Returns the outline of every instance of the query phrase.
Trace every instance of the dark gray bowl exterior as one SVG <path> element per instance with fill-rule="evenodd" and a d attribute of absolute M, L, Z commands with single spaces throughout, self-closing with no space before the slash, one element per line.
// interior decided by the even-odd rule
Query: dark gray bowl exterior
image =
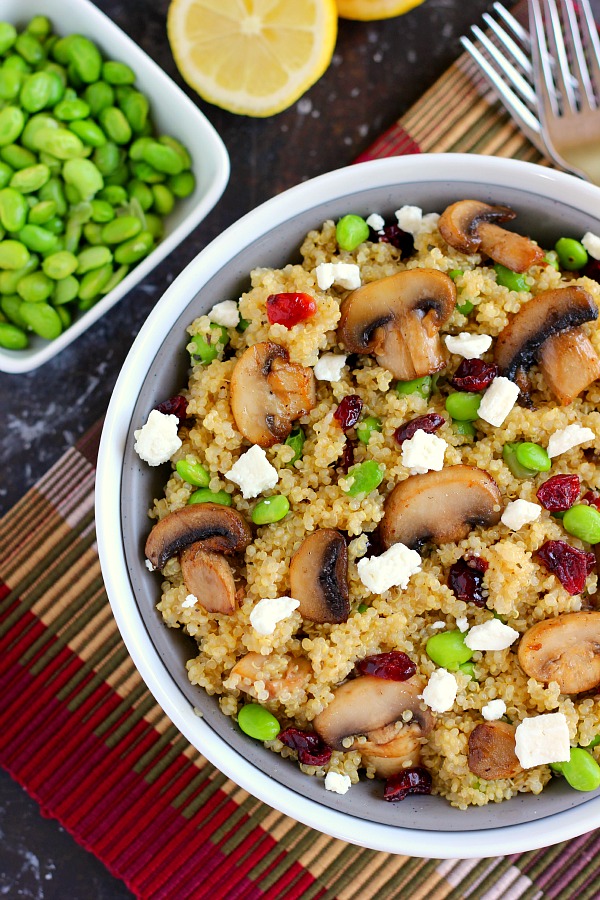
<path fill-rule="evenodd" d="M 249 286 L 249 272 L 256 267 L 278 268 L 300 259 L 299 248 L 306 232 L 351 211 L 365 216 L 376 211 L 395 222 L 393 212 L 405 203 L 420 206 L 425 212 L 441 211 L 450 203 L 467 197 L 513 207 L 518 213 L 514 230 L 534 236 L 543 246 L 551 247 L 559 236 L 579 237 L 588 230 L 599 234 L 600 221 L 569 206 L 516 189 L 485 188 L 470 182 L 467 173 L 462 183 L 448 183 L 443 180 L 443 157 L 440 157 L 440 180 L 361 191 L 359 183 L 350 196 L 312 208 L 259 238 L 231 259 L 225 267 L 198 290 L 163 341 L 141 389 L 129 429 L 121 488 L 122 538 L 132 590 L 149 635 L 176 686 L 193 707 L 200 709 L 207 724 L 242 756 L 277 782 L 316 802 L 355 817 L 358 836 L 362 820 L 426 831 L 475 831 L 529 822 L 578 806 L 584 818 L 586 802 L 600 793 L 580 793 L 569 788 L 563 779 L 554 779 L 541 795 L 521 794 L 505 802 L 459 811 L 439 797 L 410 797 L 398 804 L 382 802 L 382 782 L 364 779 L 343 796 L 324 791 L 322 781 L 302 774 L 295 763 L 283 759 L 240 732 L 235 722 L 221 713 L 215 698 L 189 683 L 184 663 L 197 654 L 195 642 L 177 630 L 166 628 L 155 606 L 160 597 L 160 576 L 145 569 L 143 548 L 151 525 L 146 513 L 154 497 L 162 496 L 169 470 L 166 465 L 153 469 L 142 463 L 133 450 L 133 431 L 142 425 L 154 405 L 173 395 L 187 382 L 188 364 L 186 326 L 222 299 L 237 299 Z M 423 856 L 428 855 L 425 833 Z M 402 852 L 400 831 L 397 852 Z"/>

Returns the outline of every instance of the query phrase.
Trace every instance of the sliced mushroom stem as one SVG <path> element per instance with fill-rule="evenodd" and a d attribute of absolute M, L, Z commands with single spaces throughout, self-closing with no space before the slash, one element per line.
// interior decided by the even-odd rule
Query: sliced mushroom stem
<path fill-rule="evenodd" d="M 173 512 L 164 517 L 155 524 L 148 537 L 145 547 L 145 554 L 155 568 L 162 569 L 169 558 L 176 555 L 192 544 L 202 542 L 204 550 L 228 554 L 240 552 L 246 548 L 252 539 L 250 528 L 240 513 L 233 509 L 213 502 L 189 505 Z"/>
<path fill-rule="evenodd" d="M 425 736 L 419 725 L 403 724 L 399 722 L 394 725 L 367 734 L 367 743 L 357 743 L 356 747 L 360 752 L 364 763 L 375 769 L 376 774 L 380 777 L 387 778 L 409 767 L 420 765 L 421 749 L 421 741 Z M 384 742 L 374 739 L 381 737 L 381 731 L 393 731 L 393 736 Z"/>
<path fill-rule="evenodd" d="M 569 404 L 583 391 L 600 377 L 600 360 L 586 334 L 579 328 L 574 328 L 547 339 L 539 350 L 539 364 L 547 385 L 563 405 Z"/>
<path fill-rule="evenodd" d="M 291 596 L 300 602 L 298 610 L 303 618 L 312 622 L 338 624 L 346 621 L 350 612 L 348 582 L 348 562 L 346 542 L 342 534 L 334 529 L 319 529 L 306 537 L 292 558 L 289 571 Z"/>
<path fill-rule="evenodd" d="M 251 652 L 239 659 L 232 669 L 230 674 L 240 675 L 241 679 L 238 689 L 256 698 L 257 694 L 254 684 L 258 681 L 262 681 L 270 699 L 279 698 L 284 693 L 290 694 L 305 687 L 312 672 L 311 664 L 307 658 L 290 659 L 283 674 L 279 677 L 273 679 L 264 672 L 266 662 L 270 658 L 255 652 Z"/>
<path fill-rule="evenodd" d="M 479 228 L 480 245 L 479 250 L 496 262 L 517 273 L 523 273 L 527 271 L 534 265 L 540 265 L 544 258 L 544 251 L 527 237 L 509 231 L 491 223 L 482 223 Z"/>
<path fill-rule="evenodd" d="M 578 612 L 562 614 L 554 618 L 544 620 L 531 627 L 522 636 L 518 650 L 519 663 L 526 674 L 542 683 L 557 682 L 562 694 L 575 694 L 596 689 L 600 684 L 600 611 L 584 610 Z"/>
<path fill-rule="evenodd" d="M 203 550 L 203 543 L 198 543 L 186 548 L 180 555 L 180 561 L 183 579 L 188 591 L 195 596 L 207 612 L 230 614 L 237 608 L 236 588 L 233 572 L 230 565 L 222 554 Z"/>
<path fill-rule="evenodd" d="M 468 765 L 471 772 L 481 778 L 488 780 L 511 778 L 517 775 L 522 769 L 515 751 L 515 726 L 499 720 L 492 722 L 481 723 L 469 734 L 468 747 Z"/>

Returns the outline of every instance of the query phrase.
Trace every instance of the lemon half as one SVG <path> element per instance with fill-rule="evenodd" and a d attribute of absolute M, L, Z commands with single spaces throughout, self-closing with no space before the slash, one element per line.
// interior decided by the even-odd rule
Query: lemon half
<path fill-rule="evenodd" d="M 343 18 L 368 21 L 398 16 L 421 4 L 425 0 L 337 0 L 337 4 L 339 16 Z"/>

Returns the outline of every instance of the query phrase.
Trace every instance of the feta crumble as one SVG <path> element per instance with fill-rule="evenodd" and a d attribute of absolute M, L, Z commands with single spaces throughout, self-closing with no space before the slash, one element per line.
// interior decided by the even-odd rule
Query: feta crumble
<path fill-rule="evenodd" d="M 334 283 L 347 290 L 352 290 L 361 286 L 361 282 L 360 269 L 358 265 L 349 263 L 320 263 L 316 268 L 316 274 L 318 287 L 322 290 L 328 290 Z"/>
<path fill-rule="evenodd" d="M 485 334 L 474 334 L 466 332 L 462 332 L 457 335 L 446 335 L 444 339 L 447 348 L 450 353 L 462 356 L 466 359 L 471 359 L 480 358 L 482 354 L 488 350 L 492 343 L 492 337 Z"/>
<path fill-rule="evenodd" d="M 469 627 L 468 622 L 468 618 L 465 616 L 460 616 L 456 618 L 456 625 L 458 629 L 461 633 L 465 633 Z"/>
<path fill-rule="evenodd" d="M 290 597 L 285 596 L 277 598 L 266 598 L 259 601 L 253 608 L 250 614 L 250 621 L 255 631 L 262 635 L 266 635 L 273 634 L 275 627 L 278 622 L 288 618 L 299 605 L 299 601 Z"/>
<path fill-rule="evenodd" d="M 421 696 L 426 705 L 434 711 L 441 713 L 450 710 L 454 704 L 458 689 L 458 684 L 454 675 L 443 668 L 434 671 L 430 677 L 426 686 Z"/>
<path fill-rule="evenodd" d="M 581 426 L 577 424 L 571 424 L 565 428 L 554 432 L 550 437 L 547 448 L 548 457 L 553 458 L 566 452 L 581 444 L 595 439 L 595 432 L 590 428 Z"/>
<path fill-rule="evenodd" d="M 433 231 L 439 220 L 439 214 L 435 213 L 431 213 L 424 215 L 422 209 L 416 206 L 405 205 L 395 212 L 398 224 L 402 231 L 410 234 L 414 237 L 423 232 L 429 232 Z"/>
<path fill-rule="evenodd" d="M 446 625 L 445 621 L 440 620 L 433 623 L 432 622 L 431 628 L 437 630 L 445 629 Z"/>
<path fill-rule="evenodd" d="M 366 220 L 366 224 L 372 229 L 377 232 L 382 231 L 385 225 L 385 221 L 383 217 L 376 213 L 372 213 Z"/>
<path fill-rule="evenodd" d="M 481 711 L 484 719 L 488 721 L 493 721 L 501 719 L 506 712 L 506 705 L 503 699 L 495 699 L 490 701 L 483 707 Z"/>
<path fill-rule="evenodd" d="M 157 410 L 151 410 L 146 423 L 141 429 L 134 431 L 135 444 L 134 449 L 143 461 L 147 462 L 151 466 L 157 466 L 168 461 L 173 454 L 183 445 L 177 434 L 179 419 L 174 414 L 164 414 Z"/>
<path fill-rule="evenodd" d="M 443 439 L 419 429 L 412 438 L 403 441 L 402 446 L 401 461 L 403 465 L 410 469 L 410 475 L 423 474 L 431 470 L 438 471 L 442 470 L 444 463 L 444 457 L 448 444 Z"/>
<path fill-rule="evenodd" d="M 540 765 L 567 761 L 570 757 L 570 745 L 568 725 L 565 715 L 559 712 L 535 716 L 524 719 L 516 728 L 515 737 L 516 741 L 515 752 L 522 767 L 526 769 Z"/>
<path fill-rule="evenodd" d="M 582 238 L 581 242 L 587 252 L 593 259 L 600 260 L 600 237 L 591 232 L 586 232 Z"/>
<path fill-rule="evenodd" d="M 484 394 L 479 407 L 477 416 L 497 428 L 502 425 L 516 403 L 519 393 L 519 388 L 515 383 L 502 376 L 498 376 L 492 382 Z"/>
<path fill-rule="evenodd" d="M 504 623 L 498 619 L 493 618 L 482 624 L 472 627 L 465 638 L 465 643 L 468 648 L 472 650 L 489 651 L 494 651 L 506 649 L 519 638 L 519 632 Z"/>
<path fill-rule="evenodd" d="M 347 357 L 343 354 L 325 353 L 318 360 L 313 369 L 315 378 L 322 381 L 336 382 L 340 381 L 343 368 L 346 362 Z"/>
<path fill-rule="evenodd" d="M 182 604 L 182 608 L 193 608 L 198 601 L 198 598 L 194 595 L 190 593 L 186 597 Z"/>
<path fill-rule="evenodd" d="M 421 570 L 421 557 L 417 552 L 400 543 L 396 543 L 379 557 L 363 558 L 357 564 L 358 573 L 361 581 L 368 590 L 376 594 L 380 594 L 394 586 L 400 586 L 403 590 L 407 587 L 410 577 Z"/>
<path fill-rule="evenodd" d="M 347 775 L 332 771 L 326 773 L 324 784 L 326 790 L 341 794 L 347 793 L 351 786 L 351 778 Z"/>
<path fill-rule="evenodd" d="M 208 317 L 210 321 L 227 328 L 232 327 L 236 327 L 239 323 L 240 319 L 240 315 L 237 303 L 230 300 L 226 300 L 216 304 L 209 312 Z"/>
<path fill-rule="evenodd" d="M 275 486 L 279 478 L 277 471 L 268 460 L 264 449 L 257 445 L 253 445 L 249 450 L 242 454 L 230 470 L 225 473 L 225 477 L 237 484 L 241 488 L 243 499 L 249 499 L 254 498 L 262 492 Z"/>
<path fill-rule="evenodd" d="M 518 499 L 508 503 L 501 517 L 501 522 L 512 530 L 517 531 L 525 525 L 533 522 L 537 520 L 541 513 L 541 506 L 537 504 L 522 499 Z"/>
<path fill-rule="evenodd" d="M 149 572 L 153 572 L 157 569 L 156 568 L 150 560 L 146 558 L 145 561 L 145 566 Z"/>

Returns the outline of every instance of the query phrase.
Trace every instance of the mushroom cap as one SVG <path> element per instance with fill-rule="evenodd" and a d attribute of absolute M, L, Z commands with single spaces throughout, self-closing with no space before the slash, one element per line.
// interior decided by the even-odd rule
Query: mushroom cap
<path fill-rule="evenodd" d="M 498 721 L 480 723 L 471 733 L 468 740 L 468 768 L 476 775 L 487 780 L 515 777 L 522 769 L 515 751 L 515 726 L 499 720 Z"/>
<path fill-rule="evenodd" d="M 230 404 L 237 428 L 247 440 L 262 447 L 269 447 L 286 439 L 292 428 L 292 422 L 309 412 L 316 404 L 316 386 L 312 369 L 290 362 L 287 349 L 273 342 L 267 341 L 250 346 L 238 360 L 233 371 L 230 386 Z"/>
<path fill-rule="evenodd" d="M 325 742 L 335 750 L 344 750 L 343 739 L 353 736 L 369 734 L 401 719 L 404 711 L 411 710 L 413 714 L 412 724 L 420 729 L 422 735 L 428 734 L 433 726 L 433 717 L 418 697 L 423 689 L 423 682 L 415 677 L 402 682 L 383 679 L 367 675 L 347 681 L 335 690 L 333 700 L 313 721 L 313 727 Z"/>
<path fill-rule="evenodd" d="M 509 207 L 489 204 L 475 200 L 462 200 L 448 206 L 441 215 L 438 223 L 439 231 L 448 244 L 463 253 L 468 254 L 476 252 L 480 245 L 480 238 L 478 230 L 481 223 L 496 223 L 510 221 L 516 217 L 516 213 Z"/>
<path fill-rule="evenodd" d="M 375 355 L 379 364 L 390 370 L 397 379 L 408 380 L 434 373 L 446 366 L 446 358 L 438 332 L 450 316 L 456 305 L 456 288 L 449 276 L 435 269 L 418 268 L 401 272 L 367 284 L 349 294 L 342 304 L 337 333 L 339 342 L 350 352 Z"/>
<path fill-rule="evenodd" d="M 465 538 L 473 526 L 493 526 L 499 521 L 501 513 L 501 495 L 496 483 L 487 472 L 476 467 L 457 465 L 440 470 L 411 476 L 397 485 L 385 500 L 384 515 L 379 527 L 382 544 L 386 549 L 399 541 L 412 549 L 418 549 L 427 542 L 438 544 L 457 542 Z"/>
<path fill-rule="evenodd" d="M 522 635 L 518 650 L 518 659 L 521 667 L 527 675 L 542 683 L 557 682 L 562 694 L 574 694 L 595 689 L 600 683 L 600 611 L 586 610 L 562 615 L 536 623 Z"/>
<path fill-rule="evenodd" d="M 246 548 L 252 539 L 250 528 L 240 513 L 234 509 L 210 502 L 189 505 L 170 513 L 155 524 L 146 541 L 145 554 L 155 568 L 162 569 L 169 558 L 176 555 L 192 544 L 201 542 L 204 550 L 228 554 L 240 552 Z"/>
<path fill-rule="evenodd" d="M 291 597 L 300 602 L 298 610 L 304 619 L 319 623 L 339 624 L 346 621 L 350 612 L 348 584 L 348 561 L 346 541 L 341 533 L 333 529 L 319 529 L 306 537 L 291 559 L 289 572 Z"/>
<path fill-rule="evenodd" d="M 189 592 L 195 596 L 206 611 L 215 613 L 231 614 L 237 606 L 236 589 L 232 569 L 225 557 L 221 554 L 205 550 L 203 542 L 199 542 L 185 548 L 180 555 L 180 562 L 183 580 Z"/>

